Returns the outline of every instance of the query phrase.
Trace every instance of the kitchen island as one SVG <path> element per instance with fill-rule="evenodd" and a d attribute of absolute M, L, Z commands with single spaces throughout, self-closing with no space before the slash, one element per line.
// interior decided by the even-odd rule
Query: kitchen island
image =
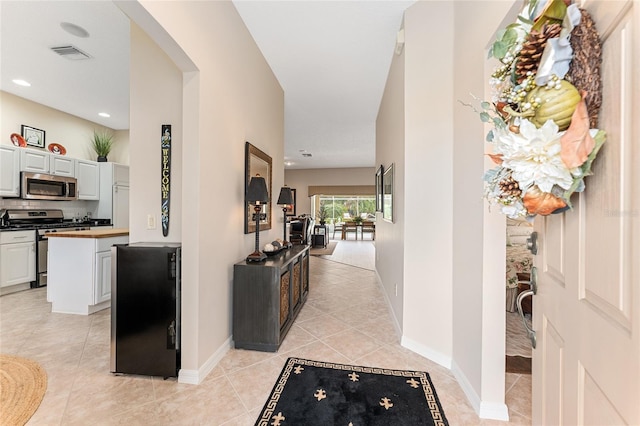
<path fill-rule="evenodd" d="M 97 229 L 78 231 L 65 231 L 48 234 L 49 245 L 48 252 L 48 271 L 47 300 L 52 303 L 52 312 L 88 315 L 110 307 L 111 297 L 111 247 L 115 244 L 127 244 L 129 240 L 129 229 Z"/>

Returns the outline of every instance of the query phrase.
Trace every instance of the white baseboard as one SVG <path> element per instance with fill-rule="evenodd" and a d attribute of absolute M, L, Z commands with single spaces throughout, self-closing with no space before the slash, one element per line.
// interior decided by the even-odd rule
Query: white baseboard
<path fill-rule="evenodd" d="M 230 336 L 217 351 L 213 353 L 205 363 L 197 370 L 180 369 L 178 377 L 178 382 L 181 383 L 199 385 L 220 361 L 231 348 L 232 337 Z"/>
<path fill-rule="evenodd" d="M 447 356 L 409 338 L 403 335 L 401 339 L 401 345 L 406 348 L 448 369 L 451 369 L 452 360 L 451 357 Z"/>
<path fill-rule="evenodd" d="M 509 421 L 508 408 L 506 404 L 493 403 L 481 402 L 480 409 L 478 414 L 480 418 L 487 419 L 499 420 L 504 421 Z"/>
<path fill-rule="evenodd" d="M 454 361 L 451 370 L 473 408 L 480 418 L 507 421 L 509 420 L 508 407 L 503 403 L 492 403 L 482 401 L 480 397 L 471 385 L 466 376 Z"/>
<path fill-rule="evenodd" d="M 443 366 L 449 370 L 451 367 L 451 358 L 443 355 L 425 346 L 403 336 L 401 328 L 391 304 L 391 302 L 377 270 L 375 270 L 378 285 L 385 298 L 389 312 L 392 314 L 393 324 L 396 331 L 396 335 L 401 338 L 401 345 L 406 348 Z"/>
<path fill-rule="evenodd" d="M 385 289 L 383 285 L 380 277 L 377 270 L 375 272 L 378 285 L 384 297 L 387 304 L 388 310 L 392 316 L 393 324 L 397 337 L 401 338 L 402 334 L 402 330 L 395 314 L 395 312 L 392 307 L 391 302 Z"/>
<path fill-rule="evenodd" d="M 475 411 L 480 418 L 507 421 L 509 420 L 508 408 L 506 404 L 502 403 L 497 403 L 483 402 L 470 384 L 466 376 L 455 363 L 451 357 L 442 354 L 420 343 L 418 343 L 402 335 L 402 330 L 396 317 L 389 298 L 377 270 L 375 270 L 378 284 L 384 296 L 389 309 L 392 315 L 393 323 L 397 335 L 401 337 L 401 345 L 406 348 L 452 371 L 455 377 Z"/>
<path fill-rule="evenodd" d="M 454 376 L 467 397 L 473 408 L 476 413 L 479 413 L 480 409 L 481 401 L 480 397 L 470 383 L 466 376 L 455 362 L 454 362 L 451 369 Z"/>

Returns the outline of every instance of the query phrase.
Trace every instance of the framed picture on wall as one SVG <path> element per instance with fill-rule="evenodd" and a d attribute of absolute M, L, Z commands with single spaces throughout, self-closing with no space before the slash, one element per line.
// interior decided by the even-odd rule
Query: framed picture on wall
<path fill-rule="evenodd" d="M 393 222 L 393 193 L 394 167 L 393 163 L 384 171 L 383 178 L 383 219 L 386 221 Z"/>
<path fill-rule="evenodd" d="M 384 168 L 381 164 L 376 173 L 375 178 L 375 184 L 376 206 L 376 212 L 383 212 L 383 178 Z"/>
<path fill-rule="evenodd" d="M 286 216 L 296 217 L 296 190 L 295 188 L 291 188 L 292 195 L 294 204 L 286 206 L 287 210 L 286 212 Z"/>
<path fill-rule="evenodd" d="M 249 142 L 245 142 L 245 216 L 244 220 L 245 234 L 257 232 L 255 223 L 256 217 L 254 206 L 249 203 L 247 199 L 249 184 L 252 177 L 259 176 L 265 178 L 269 200 L 267 204 L 263 204 L 258 218 L 260 231 L 271 229 L 272 217 L 271 213 L 272 209 L 271 197 L 272 191 L 272 158 Z"/>
<path fill-rule="evenodd" d="M 21 132 L 22 136 L 25 140 L 27 145 L 41 148 L 45 148 L 45 131 L 43 130 L 32 127 L 31 126 L 21 125 Z"/>

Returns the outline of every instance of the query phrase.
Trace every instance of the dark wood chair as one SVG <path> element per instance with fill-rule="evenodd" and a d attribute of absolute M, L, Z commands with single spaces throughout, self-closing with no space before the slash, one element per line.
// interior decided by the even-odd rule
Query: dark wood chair
<path fill-rule="evenodd" d="M 364 234 L 367 233 L 371 234 L 371 239 L 375 241 L 375 222 L 371 221 L 363 221 L 362 226 L 362 239 L 364 239 Z"/>
<path fill-rule="evenodd" d="M 346 222 L 343 224 L 342 231 L 342 239 L 346 240 L 347 238 L 348 240 L 348 234 L 352 232 L 353 233 L 354 233 L 356 241 L 358 238 L 358 228 L 356 224 L 354 223 L 350 223 Z"/>

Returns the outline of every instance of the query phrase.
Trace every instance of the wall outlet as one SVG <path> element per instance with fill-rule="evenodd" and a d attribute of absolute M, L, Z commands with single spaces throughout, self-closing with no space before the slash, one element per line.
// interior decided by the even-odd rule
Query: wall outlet
<path fill-rule="evenodd" d="M 147 229 L 151 230 L 156 229 L 156 222 L 155 215 L 151 214 L 148 214 L 147 219 Z"/>

